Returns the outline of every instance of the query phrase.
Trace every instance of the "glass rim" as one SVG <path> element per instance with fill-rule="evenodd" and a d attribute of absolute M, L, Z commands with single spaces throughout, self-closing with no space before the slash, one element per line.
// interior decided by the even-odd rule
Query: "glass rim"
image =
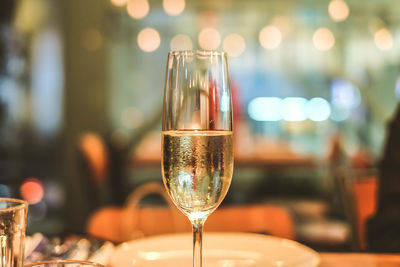
<path fill-rule="evenodd" d="M 28 202 L 24 200 L 20 199 L 12 198 L 0 198 L 0 202 L 16 203 L 16 205 L 14 206 L 2 208 L 0 208 L 0 212 L 5 211 L 9 211 L 17 209 L 23 209 L 27 207 L 28 207 Z"/>
<path fill-rule="evenodd" d="M 170 51 L 167 53 L 171 56 L 177 56 L 181 55 L 188 56 L 193 56 L 197 55 L 202 56 L 225 56 L 227 53 L 223 51 L 219 50 L 207 50 L 196 49 L 192 50 L 176 50 Z"/>
<path fill-rule="evenodd" d="M 27 264 L 26 264 L 22 267 L 31 267 L 43 265 L 52 264 L 81 264 L 90 266 L 103 267 L 105 266 L 99 263 L 81 260 L 49 260 L 47 261 L 43 261 Z"/>

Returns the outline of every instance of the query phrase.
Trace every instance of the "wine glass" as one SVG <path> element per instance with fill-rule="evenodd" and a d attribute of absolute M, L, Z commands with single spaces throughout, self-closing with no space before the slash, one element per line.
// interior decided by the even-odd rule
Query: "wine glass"
<path fill-rule="evenodd" d="M 26 201 L 18 199 L 6 198 L 0 198 L 0 267 L 23 267 L 25 236 L 27 222 L 28 204 Z"/>
<path fill-rule="evenodd" d="M 192 50 L 194 51 L 173 51 L 168 54 L 165 86 L 162 131 L 162 173 L 164 184 L 173 202 L 190 220 L 193 230 L 193 267 L 202 267 L 202 237 L 203 225 L 207 218 L 219 205 L 226 195 L 232 179 L 234 159 L 233 151 L 232 110 L 231 94 L 226 53 L 218 51 L 214 51 Z"/>

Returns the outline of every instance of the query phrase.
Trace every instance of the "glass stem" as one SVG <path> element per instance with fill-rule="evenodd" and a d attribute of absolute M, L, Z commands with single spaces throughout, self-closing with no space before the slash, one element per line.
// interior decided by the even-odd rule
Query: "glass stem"
<path fill-rule="evenodd" d="M 196 219 L 192 221 L 191 220 L 193 231 L 193 267 L 202 267 L 202 240 L 203 226 L 206 218 L 201 218 L 203 219 Z"/>

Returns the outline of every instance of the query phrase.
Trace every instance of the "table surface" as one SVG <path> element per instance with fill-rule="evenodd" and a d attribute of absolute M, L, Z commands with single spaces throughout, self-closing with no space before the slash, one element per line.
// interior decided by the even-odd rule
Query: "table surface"
<path fill-rule="evenodd" d="M 357 253 L 320 253 L 321 261 L 319 267 L 331 267 L 335 266 L 346 267 L 383 267 L 400 266 L 400 254 L 379 254 Z"/>

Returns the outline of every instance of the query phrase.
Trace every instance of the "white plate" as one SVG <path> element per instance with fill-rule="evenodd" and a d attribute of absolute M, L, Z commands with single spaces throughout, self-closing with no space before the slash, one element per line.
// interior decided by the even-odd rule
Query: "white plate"
<path fill-rule="evenodd" d="M 246 233 L 212 233 L 206 232 L 203 236 L 203 266 L 212 267 L 253 267 L 257 266 L 262 267 L 274 266 L 279 267 L 310 267 L 317 266 L 320 260 L 318 253 L 311 249 L 294 241 L 281 238 L 263 235 Z M 192 266 L 192 236 L 189 232 L 182 234 L 177 234 L 156 236 L 132 241 L 122 244 L 115 249 L 114 253 L 110 256 L 109 266 L 116 267 L 163 267 Z"/>

